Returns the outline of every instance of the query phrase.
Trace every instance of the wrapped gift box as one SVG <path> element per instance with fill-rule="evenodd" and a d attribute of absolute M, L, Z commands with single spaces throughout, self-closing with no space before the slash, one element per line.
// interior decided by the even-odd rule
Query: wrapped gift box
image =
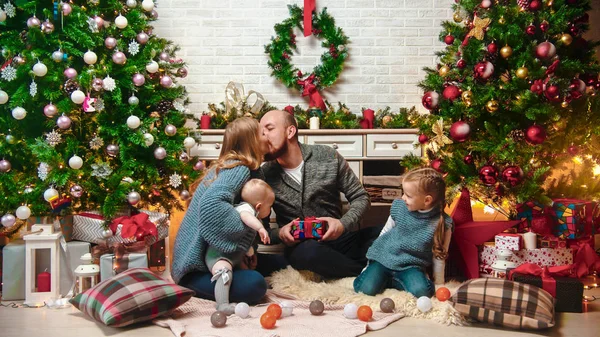
<path fill-rule="evenodd" d="M 553 229 L 553 222 L 547 207 L 535 201 L 529 201 L 516 206 L 517 212 L 517 219 L 525 220 L 519 224 L 519 232 L 526 232 L 530 231 L 542 235 L 551 234 Z"/>
<path fill-rule="evenodd" d="M 558 312 L 573 312 L 580 313 L 582 312 L 583 288 L 583 283 L 576 278 L 564 277 L 553 277 L 556 282 L 556 297 L 555 310 Z M 541 277 L 530 275 L 515 273 L 511 276 L 513 281 L 529 284 L 543 289 L 543 282 Z"/>
<path fill-rule="evenodd" d="M 2 275 L 3 288 L 2 296 L 2 300 L 25 300 L 25 242 L 22 240 L 16 240 L 9 243 L 3 250 L 3 266 L 5 271 Z M 69 259 L 66 253 L 61 249 L 60 291 L 62 295 L 67 295 L 74 281 L 73 276 L 73 271 L 77 266 L 81 264 L 81 256 L 90 252 L 90 243 L 86 242 L 72 241 L 67 243 Z M 36 275 L 42 272 L 46 269 L 50 269 L 50 256 L 46 254 L 44 250 L 36 250 Z"/>
<path fill-rule="evenodd" d="M 546 248 L 539 248 L 531 250 L 523 249 L 517 251 L 513 251 L 512 261 L 519 265 L 526 263 L 532 263 L 542 267 L 548 267 L 568 265 L 573 264 L 573 251 L 569 248 L 558 248 L 554 249 Z M 484 245 L 479 247 L 479 263 L 491 266 L 497 260 L 496 251 L 497 253 L 497 248 L 491 245 Z"/>
<path fill-rule="evenodd" d="M 495 236 L 495 245 L 497 249 L 518 250 L 523 249 L 522 237 L 518 234 L 503 233 Z"/>
<path fill-rule="evenodd" d="M 551 235 L 546 235 L 548 236 L 539 237 L 538 235 L 538 239 L 537 246 L 541 248 L 566 248 L 567 246 L 567 241 Z"/>
<path fill-rule="evenodd" d="M 598 216 L 594 214 L 598 206 L 596 202 L 573 199 L 555 199 L 550 212 L 554 222 L 553 235 L 563 239 L 576 239 L 586 235 L 593 235 L 597 225 Z"/>
<path fill-rule="evenodd" d="M 100 275 L 101 281 L 108 279 L 128 269 L 137 267 L 148 268 L 148 259 L 146 253 L 128 253 L 123 255 L 120 259 L 117 259 L 114 254 L 106 254 L 101 256 L 100 261 Z"/>
<path fill-rule="evenodd" d="M 317 220 L 313 218 L 307 218 L 303 220 L 293 220 L 292 226 L 291 233 L 295 240 L 314 239 L 318 239 L 322 238 L 325 232 L 326 222 Z"/>

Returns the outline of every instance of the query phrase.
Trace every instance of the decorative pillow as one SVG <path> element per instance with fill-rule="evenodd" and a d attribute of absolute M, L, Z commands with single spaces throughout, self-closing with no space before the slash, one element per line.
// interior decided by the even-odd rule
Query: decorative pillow
<path fill-rule="evenodd" d="M 132 268 L 100 283 L 88 290 L 72 298 L 69 302 L 81 311 L 92 318 L 108 326 L 121 327 L 135 323 L 154 319 L 175 309 L 190 299 L 195 293 L 191 290 L 162 279 L 146 268 Z"/>
<path fill-rule="evenodd" d="M 481 278 L 470 280 L 462 284 L 450 300 L 459 312 L 478 321 L 490 323 L 495 325 L 519 329 L 542 329 L 554 326 L 554 299 L 549 293 L 542 289 L 531 285 L 495 278 Z"/>

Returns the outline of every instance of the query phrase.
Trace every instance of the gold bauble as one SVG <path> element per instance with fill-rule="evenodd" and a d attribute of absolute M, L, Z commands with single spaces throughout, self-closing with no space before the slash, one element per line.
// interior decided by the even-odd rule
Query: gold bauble
<path fill-rule="evenodd" d="M 546 3 L 546 4 L 548 7 L 552 7 L 553 5 L 553 0 L 548 0 Z"/>
<path fill-rule="evenodd" d="M 472 101 L 470 100 L 463 100 L 464 104 L 468 107 L 470 107 L 472 105 Z"/>
<path fill-rule="evenodd" d="M 463 91 L 461 95 L 462 100 L 467 101 L 471 101 L 473 98 L 473 92 L 469 90 L 465 90 L 467 91 Z"/>
<path fill-rule="evenodd" d="M 569 34 L 565 33 L 560 37 L 560 41 L 565 45 L 567 46 L 571 44 L 573 40 L 572 36 Z"/>
<path fill-rule="evenodd" d="M 502 16 L 498 19 L 498 23 L 503 25 L 504 23 L 505 25 L 506 21 L 504 17 Z"/>
<path fill-rule="evenodd" d="M 438 71 L 439 75 L 443 77 L 447 76 L 450 71 L 450 68 L 448 66 L 444 65 L 445 66 L 440 67 Z"/>
<path fill-rule="evenodd" d="M 561 103 L 561 107 L 564 108 L 565 108 L 569 107 L 569 103 L 566 101 L 564 101 Z"/>
<path fill-rule="evenodd" d="M 491 100 L 486 103 L 486 110 L 491 113 L 492 113 L 498 110 L 499 106 L 499 102 L 495 100 Z"/>
<path fill-rule="evenodd" d="M 567 123 L 566 119 L 562 118 L 553 124 L 553 128 L 557 131 L 562 131 L 566 129 Z"/>
<path fill-rule="evenodd" d="M 505 59 L 511 56 L 513 52 L 512 48 L 510 46 L 506 45 L 507 46 L 502 47 L 500 51 L 500 55 Z"/>
<path fill-rule="evenodd" d="M 516 76 L 521 79 L 526 79 L 528 76 L 528 69 L 525 67 L 519 67 L 516 72 Z"/>
<path fill-rule="evenodd" d="M 453 18 L 454 22 L 459 23 L 463 20 L 463 19 L 459 13 L 457 12 L 456 11 L 453 15 Z"/>
<path fill-rule="evenodd" d="M 387 115 L 382 118 L 382 124 L 383 126 L 387 126 L 392 120 L 392 117 L 388 115 Z"/>

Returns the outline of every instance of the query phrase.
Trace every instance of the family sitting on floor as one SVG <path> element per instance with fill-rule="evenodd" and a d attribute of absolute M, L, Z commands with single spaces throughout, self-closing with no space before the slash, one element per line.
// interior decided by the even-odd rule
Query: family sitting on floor
<path fill-rule="evenodd" d="M 370 206 L 369 196 L 343 157 L 328 146 L 300 144 L 298 140 L 298 128 L 294 116 L 284 111 L 274 110 L 265 114 L 260 121 L 246 117 L 236 119 L 226 127 L 220 156 L 192 186 L 194 193 L 175 240 L 172 275 L 175 282 L 196 292 L 196 296 L 217 301 L 217 309 L 231 315 L 234 307 L 230 302 L 257 303 L 266 293 L 267 285 L 263 276 L 289 265 L 298 270 L 308 270 L 328 279 L 355 276 L 354 291 L 374 296 L 388 287 L 406 291 L 418 297 L 434 295 L 434 285 L 425 270 L 432 265 L 435 283 L 443 283 L 444 267 L 453 228 L 452 220 L 445 212 L 445 181 L 437 171 L 427 168 L 410 171 L 403 178 L 403 197 L 393 202 L 388 220 L 384 226 L 359 229 L 361 219 Z M 321 239 L 295 240 L 291 233 L 293 221 L 312 216 L 328 225 Z M 284 255 L 255 254 L 256 232 L 263 243 L 285 243 Z M 275 211 L 278 228 L 270 229 L 268 219 L 271 208 Z M 340 192 L 344 194 L 350 207 L 343 215 Z"/>

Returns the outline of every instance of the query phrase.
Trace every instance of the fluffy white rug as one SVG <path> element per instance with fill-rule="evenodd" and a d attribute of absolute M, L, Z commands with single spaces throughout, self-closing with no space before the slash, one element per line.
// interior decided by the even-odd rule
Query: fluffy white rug
<path fill-rule="evenodd" d="M 387 289 L 376 297 L 354 292 L 353 287 L 354 278 L 350 277 L 328 282 L 318 282 L 305 275 L 311 275 L 289 268 L 274 273 L 268 280 L 274 292 L 283 295 L 287 295 L 294 299 L 310 301 L 318 299 L 327 304 L 341 304 L 354 303 L 358 305 L 369 305 L 376 312 L 380 311 L 379 304 L 382 299 L 388 297 L 394 300 L 397 313 L 402 313 L 406 316 L 420 318 L 430 319 L 442 324 L 463 326 L 468 324 L 462 315 L 456 311 L 450 302 L 441 302 L 434 298 L 432 299 L 433 309 L 426 313 L 421 312 L 416 306 L 416 299 L 412 294 L 394 289 Z M 444 285 L 452 292 L 461 284 L 456 282 L 449 282 Z"/>

